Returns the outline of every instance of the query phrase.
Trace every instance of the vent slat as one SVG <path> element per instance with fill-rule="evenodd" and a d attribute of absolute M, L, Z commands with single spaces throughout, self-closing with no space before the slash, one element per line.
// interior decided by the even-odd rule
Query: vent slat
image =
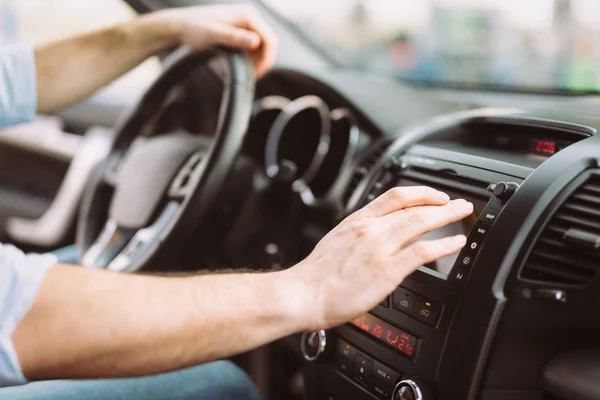
<path fill-rule="evenodd" d="M 557 283 L 580 284 L 585 284 L 587 281 L 587 276 L 578 275 L 566 273 L 566 272 L 560 269 L 552 268 L 544 265 L 533 263 L 528 264 L 528 268 L 533 271 L 537 271 L 542 276 L 539 280 L 543 280 L 550 283 Z"/>
<path fill-rule="evenodd" d="M 582 217 L 593 218 L 600 220 L 600 209 L 591 207 L 587 205 L 574 202 L 569 202 L 564 205 L 562 209 L 563 211 L 566 210 L 582 216 Z"/>
<path fill-rule="evenodd" d="M 564 213 L 562 210 L 555 215 L 555 219 L 566 224 L 570 227 L 574 227 L 590 231 L 595 233 L 596 232 L 600 233 L 600 221 L 591 220 L 587 220 L 582 217 Z"/>
<path fill-rule="evenodd" d="M 600 178 L 592 177 L 571 194 L 550 219 L 535 244 L 520 274 L 522 279 L 534 280 L 547 283 L 584 286 L 592 281 L 600 268 L 600 252 L 594 248 L 565 241 L 564 237 L 569 229 L 576 229 L 600 237 Z"/>
<path fill-rule="evenodd" d="M 594 206 L 600 207 L 600 197 L 597 197 L 593 195 L 586 193 L 581 192 L 579 193 L 575 193 L 573 196 L 572 200 L 583 203 L 588 204 L 591 206 L 596 207 Z"/>

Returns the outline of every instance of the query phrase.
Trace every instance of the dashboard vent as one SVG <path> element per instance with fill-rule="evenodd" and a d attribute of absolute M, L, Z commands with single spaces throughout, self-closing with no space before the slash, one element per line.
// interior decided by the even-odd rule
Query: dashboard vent
<path fill-rule="evenodd" d="M 369 173 L 371 169 L 381 157 L 389 145 L 389 141 L 383 140 L 378 143 L 365 154 L 359 164 L 354 171 L 349 184 L 343 196 L 343 203 L 347 204 L 349 200 L 363 178 Z"/>
<path fill-rule="evenodd" d="M 593 175 L 589 178 L 567 198 L 551 218 L 543 230 L 521 272 L 521 277 L 525 279 L 554 284 L 583 286 L 591 282 L 600 268 L 600 176 Z"/>

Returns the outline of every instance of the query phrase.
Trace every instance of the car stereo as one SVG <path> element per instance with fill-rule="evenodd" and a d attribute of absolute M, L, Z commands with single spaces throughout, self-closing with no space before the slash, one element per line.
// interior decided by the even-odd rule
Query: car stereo
<path fill-rule="evenodd" d="M 461 234 L 468 236 L 487 204 L 487 200 L 473 196 L 466 192 L 461 193 L 452 189 L 436 187 L 430 184 L 427 185 L 448 194 L 451 200 L 458 199 L 464 199 L 472 203 L 474 208 L 473 214 L 463 220 L 445 226 L 439 229 L 427 233 L 420 238 L 420 240 L 434 240 Z M 420 270 L 442 279 L 447 279 L 458 257 L 459 253 L 457 253 L 447 256 L 421 267 Z M 425 183 L 402 178 L 394 186 L 401 187 L 419 186 Z"/>
<path fill-rule="evenodd" d="M 436 371 L 443 356 L 445 339 L 452 324 L 453 312 L 460 300 L 463 287 L 473 268 L 477 268 L 477 256 L 485 245 L 485 239 L 506 202 L 517 189 L 526 176 L 521 177 L 511 171 L 503 171 L 507 164 L 479 166 L 480 158 L 475 157 L 469 162 L 469 155 L 462 154 L 460 161 L 442 157 L 448 152 L 423 146 L 415 146 L 407 153 L 392 159 L 377 172 L 365 188 L 358 206 L 362 207 L 392 187 L 429 186 L 448 194 L 451 199 L 462 198 L 474 204 L 474 212 L 470 217 L 424 235 L 418 240 L 430 240 L 460 234 L 467 235 L 467 245 L 459 252 L 421 267 L 403 281 L 395 291 L 371 311 L 336 329 L 307 337 L 320 338 L 320 344 L 313 347 L 310 359 L 320 361 L 316 365 L 316 399 L 371 399 L 410 398 L 428 400 L 432 397 L 418 397 L 415 393 L 431 393 Z M 412 397 L 398 397 L 400 392 L 416 395 Z M 303 348 L 309 348 L 310 343 L 304 343 Z"/>

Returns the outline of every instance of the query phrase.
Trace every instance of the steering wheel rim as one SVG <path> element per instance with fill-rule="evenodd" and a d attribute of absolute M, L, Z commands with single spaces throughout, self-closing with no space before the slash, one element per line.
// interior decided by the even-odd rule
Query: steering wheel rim
<path fill-rule="evenodd" d="M 121 121 L 117 129 L 108 157 L 96 168 L 85 189 L 81 204 L 76 234 L 76 241 L 80 261 L 84 266 L 130 272 L 142 269 L 157 255 L 163 243 L 172 237 L 189 233 L 210 210 L 227 175 L 230 171 L 243 145 L 251 114 L 254 95 L 254 71 L 249 56 L 228 49 L 218 48 L 196 52 L 186 48 L 178 48 L 165 62 L 163 72 L 147 90 L 137 104 Z M 176 148 L 173 153 L 182 160 L 181 165 L 174 166 L 174 162 L 170 162 L 169 168 L 176 168 L 177 174 L 169 177 L 172 183 L 161 202 L 162 211 L 154 210 L 151 224 L 147 226 L 138 226 L 127 221 L 124 225 L 112 219 L 113 215 L 124 216 L 120 192 L 127 193 L 127 189 L 122 185 L 133 182 L 124 178 L 125 172 L 114 172 L 116 159 L 121 170 L 131 170 L 129 159 L 135 158 L 130 148 L 133 141 L 138 136 L 147 119 L 156 112 L 170 89 L 195 68 L 206 64 L 216 57 L 223 57 L 226 70 L 216 132 L 209 147 L 199 139 L 187 134 L 161 136 L 162 143 L 154 143 L 155 151 L 162 151 L 160 147 Z M 176 180 L 187 167 L 186 187 L 174 195 L 171 191 Z"/>

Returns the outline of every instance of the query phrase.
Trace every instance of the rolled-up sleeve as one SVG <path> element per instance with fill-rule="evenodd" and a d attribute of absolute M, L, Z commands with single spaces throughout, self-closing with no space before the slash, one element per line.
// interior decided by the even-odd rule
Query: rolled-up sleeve
<path fill-rule="evenodd" d="M 16 327 L 25 316 L 31 307 L 40 288 L 41 284 L 48 269 L 57 263 L 56 256 L 48 254 L 25 254 L 13 246 L 0 244 L 0 387 L 21 384 L 27 382 L 21 370 L 18 358 L 12 342 L 12 335 Z"/>
<path fill-rule="evenodd" d="M 32 121 L 35 117 L 37 105 L 37 87 L 35 59 L 34 50 L 32 46 L 13 46 L 0 49 L 0 127 L 3 127 Z"/>

